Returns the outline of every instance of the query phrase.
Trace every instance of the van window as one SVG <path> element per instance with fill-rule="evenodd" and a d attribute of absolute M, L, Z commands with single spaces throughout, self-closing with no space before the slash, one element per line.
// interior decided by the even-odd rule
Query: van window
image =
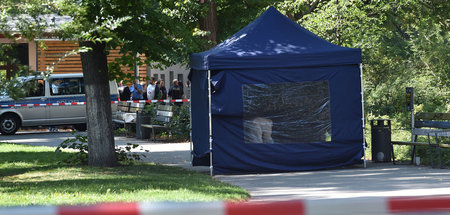
<path fill-rule="evenodd" d="M 55 78 L 50 80 L 51 90 L 51 95 L 66 95 L 83 94 L 85 93 L 84 88 L 84 82 L 82 78 Z"/>
<path fill-rule="evenodd" d="M 45 95 L 44 80 L 40 79 L 36 80 L 27 81 L 26 85 L 30 88 L 26 94 L 25 97 L 40 97 Z M 31 85 L 28 85 L 29 84 Z"/>

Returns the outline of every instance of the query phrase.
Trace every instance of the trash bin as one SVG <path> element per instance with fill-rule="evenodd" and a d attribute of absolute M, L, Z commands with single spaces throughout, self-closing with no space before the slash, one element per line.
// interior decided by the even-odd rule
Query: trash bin
<path fill-rule="evenodd" d="M 141 127 L 141 124 L 150 124 L 151 120 L 151 118 L 150 114 L 145 113 L 142 111 L 138 111 L 136 114 L 136 139 L 146 139 L 150 138 L 150 129 Z"/>
<path fill-rule="evenodd" d="M 372 150 L 372 161 L 377 162 L 390 162 L 392 155 L 391 134 L 391 121 L 387 119 L 378 119 L 374 120 L 371 120 Z"/>

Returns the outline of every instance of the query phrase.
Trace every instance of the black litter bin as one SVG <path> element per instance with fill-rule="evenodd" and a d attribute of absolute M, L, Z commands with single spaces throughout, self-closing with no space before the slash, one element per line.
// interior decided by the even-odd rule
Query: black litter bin
<path fill-rule="evenodd" d="M 141 111 L 138 111 L 136 115 L 136 139 L 146 139 L 150 138 L 150 130 L 149 128 L 141 127 L 141 124 L 150 124 L 151 120 L 151 118 L 150 114 L 145 113 Z"/>
<path fill-rule="evenodd" d="M 387 119 L 377 119 L 375 120 L 371 120 L 371 125 L 372 131 L 371 129 L 372 141 L 372 161 L 377 162 L 390 162 L 392 155 L 391 134 L 391 121 Z"/>

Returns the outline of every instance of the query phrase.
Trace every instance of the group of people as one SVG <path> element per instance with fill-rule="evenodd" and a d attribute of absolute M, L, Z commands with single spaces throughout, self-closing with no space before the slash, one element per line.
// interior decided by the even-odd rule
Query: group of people
<path fill-rule="evenodd" d="M 160 80 L 156 81 L 155 78 L 151 77 L 148 86 L 144 83 L 140 83 L 136 78 L 130 87 L 126 86 L 122 80 L 119 84 L 119 92 L 121 101 L 128 100 L 164 100 L 168 98 L 173 99 L 184 99 L 184 91 L 183 84 L 176 79 L 173 80 L 173 84 L 170 87 L 168 91 L 164 84 L 164 80 Z M 188 81 L 186 85 L 190 89 L 190 84 Z"/>

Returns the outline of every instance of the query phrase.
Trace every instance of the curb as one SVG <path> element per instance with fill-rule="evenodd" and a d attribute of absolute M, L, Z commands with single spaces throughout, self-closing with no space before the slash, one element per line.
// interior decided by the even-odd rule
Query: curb
<path fill-rule="evenodd" d="M 282 215 L 324 215 L 331 214 L 335 215 L 362 214 L 370 215 L 391 214 L 450 214 L 450 196 L 429 196 L 425 197 L 403 197 L 369 198 L 336 199 L 314 200 L 308 200 L 245 202 L 187 202 L 183 203 L 175 202 L 164 202 L 122 203 L 105 203 L 93 205 L 67 206 L 39 206 L 17 207 L 8 207 L 0 208 L 0 215 L 23 215 L 27 214 L 44 215 L 143 215 L 176 215 L 180 214 L 187 215 Z"/>

